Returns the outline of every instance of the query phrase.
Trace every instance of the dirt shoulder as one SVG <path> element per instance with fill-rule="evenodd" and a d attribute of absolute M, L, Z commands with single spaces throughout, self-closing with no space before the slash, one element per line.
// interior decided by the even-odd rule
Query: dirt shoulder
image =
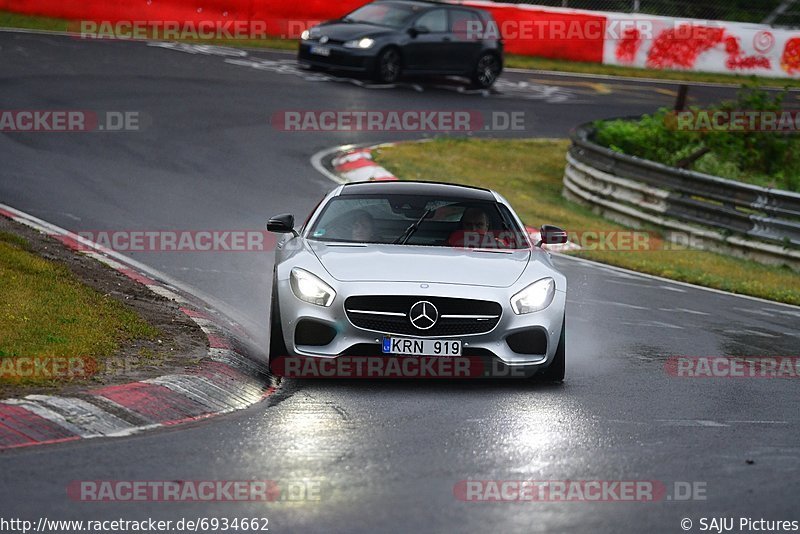
<path fill-rule="evenodd" d="M 0 380 L 0 398 L 19 397 L 30 394 L 70 394 L 94 387 L 137 381 L 182 371 L 207 357 L 208 347 L 207 337 L 193 321 L 182 312 L 176 303 L 152 292 L 148 288 L 88 256 L 72 251 L 55 239 L 0 216 L 0 231 L 21 238 L 26 243 L 25 250 L 43 259 L 66 267 L 77 280 L 104 298 L 110 298 L 136 314 L 145 323 L 147 334 L 119 343 L 113 353 L 90 355 L 98 367 L 88 378 L 41 380 L 31 381 Z M 0 360 L 11 357 L 37 357 L 37 354 L 11 354 L 4 355 Z M 63 356 L 87 356 L 84 354 L 63 354 Z M 36 321 L 35 316 L 26 319 Z"/>

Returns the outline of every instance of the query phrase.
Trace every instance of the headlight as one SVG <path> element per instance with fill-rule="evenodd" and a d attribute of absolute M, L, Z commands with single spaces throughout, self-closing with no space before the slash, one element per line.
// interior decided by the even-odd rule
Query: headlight
<path fill-rule="evenodd" d="M 304 40 L 308 40 L 310 37 L 310 31 L 308 30 L 304 30 L 301 34 L 301 39 Z"/>
<path fill-rule="evenodd" d="M 555 293 L 555 281 L 551 278 L 545 278 L 531 284 L 511 298 L 511 305 L 514 312 L 519 315 L 535 312 L 546 308 L 552 303 Z"/>
<path fill-rule="evenodd" d="M 356 48 L 367 49 L 373 46 L 375 40 L 371 38 L 363 38 L 361 39 L 346 41 L 343 45 L 344 47 L 349 48 Z"/>
<path fill-rule="evenodd" d="M 313 304 L 326 307 L 330 306 L 334 299 L 336 294 L 332 288 L 318 277 L 305 270 L 299 268 L 295 268 L 291 270 L 290 279 L 290 285 L 295 296 L 301 300 Z"/>

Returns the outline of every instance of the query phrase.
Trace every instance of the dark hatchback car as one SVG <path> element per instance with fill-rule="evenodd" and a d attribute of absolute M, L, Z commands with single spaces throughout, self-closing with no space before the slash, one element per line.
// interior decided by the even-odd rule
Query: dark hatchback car
<path fill-rule="evenodd" d="M 322 68 L 365 73 L 382 83 L 393 83 L 405 74 L 466 76 L 476 87 L 487 88 L 493 85 L 503 68 L 503 43 L 491 29 L 497 27 L 490 14 L 483 10 L 458 5 L 419 0 L 379 0 L 361 7 L 338 20 L 327 21 L 303 32 L 299 47 L 298 60 L 300 64 L 313 68 Z"/>

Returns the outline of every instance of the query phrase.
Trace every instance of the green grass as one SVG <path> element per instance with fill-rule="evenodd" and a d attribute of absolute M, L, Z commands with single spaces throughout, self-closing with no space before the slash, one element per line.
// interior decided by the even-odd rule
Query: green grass
<path fill-rule="evenodd" d="M 37 16 L 30 16 L 4 11 L 0 11 L 0 27 L 43 30 L 54 31 L 69 31 L 71 22 L 65 19 L 61 19 Z"/>
<path fill-rule="evenodd" d="M 506 54 L 506 66 L 510 68 L 518 68 L 588 74 L 659 79 L 677 81 L 720 83 L 739 85 L 753 77 L 723 74 L 668 70 L 644 69 L 600 64 Z M 21 15 L 0 10 L 0 27 L 7 27 L 59 31 L 75 30 L 74 23 L 67 20 L 35 16 Z M 247 48 L 268 48 L 293 51 L 297 49 L 297 39 L 283 39 L 277 38 L 245 40 L 216 40 L 202 41 L 194 40 L 189 42 Z M 768 87 L 800 87 L 800 80 L 776 78 L 758 78 L 759 84 Z"/>
<path fill-rule="evenodd" d="M 787 87 L 800 87 L 800 80 L 787 78 L 775 78 L 716 73 L 706 73 L 689 71 L 649 69 L 564 60 L 525 56 L 509 54 L 506 58 L 506 66 L 512 68 L 558 71 L 574 73 L 656 79 L 678 81 L 733 84 L 739 85 L 756 79 L 761 86 L 782 88 Z"/>
<path fill-rule="evenodd" d="M 90 358 L 99 363 L 114 354 L 122 344 L 137 339 L 154 339 L 159 331 L 121 303 L 82 284 L 66 266 L 42 258 L 30 252 L 24 239 L 12 234 L 0 231 L 0 337 L 0 358 L 15 357 L 75 357 Z M 3 377 L 2 383 L 51 383 L 50 379 L 22 379 Z"/>
<path fill-rule="evenodd" d="M 608 221 L 582 206 L 564 199 L 561 194 L 566 151 L 570 143 L 566 140 L 491 140 L 441 138 L 428 143 L 408 143 L 381 149 L 373 153 L 377 162 L 399 177 L 406 179 L 437 180 L 462 183 L 495 189 L 510 201 L 526 224 L 537 227 L 544 223 L 554 224 L 572 232 L 626 230 L 624 226 Z M 641 251 L 583 250 L 572 254 L 605 263 L 685 282 L 792 304 L 800 305 L 800 275 L 787 268 L 773 267 L 701 250 L 662 250 Z"/>

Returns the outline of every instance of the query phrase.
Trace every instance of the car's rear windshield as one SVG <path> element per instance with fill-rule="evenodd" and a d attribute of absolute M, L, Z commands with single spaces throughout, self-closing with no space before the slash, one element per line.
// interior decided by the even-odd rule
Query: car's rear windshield
<path fill-rule="evenodd" d="M 424 10 L 424 6 L 409 4 L 386 2 L 379 2 L 381 3 L 368 4 L 348 14 L 344 19 L 349 22 L 367 23 L 395 28 L 401 28 L 407 24 L 416 14 Z"/>
<path fill-rule="evenodd" d="M 434 197 L 414 195 L 347 195 L 334 198 L 324 206 L 307 234 L 309 239 L 324 242 L 370 243 L 386 244 L 509 249 L 527 248 L 529 243 L 525 235 L 505 205 L 492 201 L 447 197 Z"/>

